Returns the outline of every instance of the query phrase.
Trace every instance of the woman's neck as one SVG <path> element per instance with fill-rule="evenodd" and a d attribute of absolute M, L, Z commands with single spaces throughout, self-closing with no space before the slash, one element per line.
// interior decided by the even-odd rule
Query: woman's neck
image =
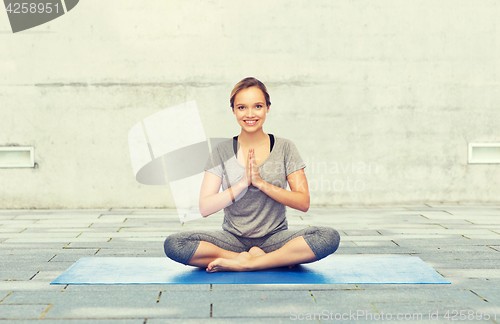
<path fill-rule="evenodd" d="M 238 140 L 242 146 L 254 146 L 259 145 L 268 140 L 268 135 L 264 133 L 261 128 L 261 132 L 257 132 L 249 133 L 245 131 L 242 131 L 238 137 Z"/>

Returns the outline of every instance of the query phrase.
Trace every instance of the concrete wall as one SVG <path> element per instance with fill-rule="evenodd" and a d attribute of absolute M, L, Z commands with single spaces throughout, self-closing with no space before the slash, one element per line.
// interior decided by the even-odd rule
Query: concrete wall
<path fill-rule="evenodd" d="M 500 203 L 500 164 L 467 164 L 467 142 L 499 142 L 500 5 L 498 1 L 369 0 L 309 1 L 176 1 L 84 0 L 67 15 L 32 29 L 12 35 L 6 12 L 0 12 L 0 146 L 16 144 L 35 147 L 36 169 L 0 169 L 0 208 L 175 207 L 169 187 L 141 185 L 134 180 L 126 136 L 133 125 L 155 112 L 191 100 L 196 100 L 207 137 L 228 137 L 239 134 L 240 130 L 229 107 L 229 94 L 234 84 L 246 76 L 255 76 L 268 85 L 272 103 L 263 131 L 293 140 L 306 162 L 312 205 L 366 205 L 450 202 L 469 203 Z"/>

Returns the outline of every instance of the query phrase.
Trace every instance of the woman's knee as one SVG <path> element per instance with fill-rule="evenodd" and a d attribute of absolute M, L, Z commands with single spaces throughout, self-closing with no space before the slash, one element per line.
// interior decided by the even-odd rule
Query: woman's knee
<path fill-rule="evenodd" d="M 169 235 L 165 240 L 164 243 L 164 250 L 166 255 L 171 259 L 176 250 L 178 250 L 179 246 L 180 244 L 181 246 L 181 240 L 179 233 Z"/>
<path fill-rule="evenodd" d="M 329 237 L 329 241 L 331 242 L 330 246 L 332 251 L 331 253 L 333 253 L 338 249 L 340 242 L 340 236 L 338 232 L 338 231 L 333 228 L 329 227 L 325 227 L 324 230 L 326 233 L 325 235 Z"/>
<path fill-rule="evenodd" d="M 338 249 L 340 242 L 340 236 L 337 230 L 333 228 L 324 226 L 311 226 L 311 230 L 313 230 L 317 236 L 321 246 L 321 257 L 325 257 L 333 253 Z"/>
<path fill-rule="evenodd" d="M 179 233 L 171 234 L 165 239 L 164 244 L 164 249 L 166 256 L 175 261 L 180 263 L 187 264 L 192 256 L 198 245 L 200 242 L 189 238 L 191 237 L 190 233 L 181 232 Z"/>

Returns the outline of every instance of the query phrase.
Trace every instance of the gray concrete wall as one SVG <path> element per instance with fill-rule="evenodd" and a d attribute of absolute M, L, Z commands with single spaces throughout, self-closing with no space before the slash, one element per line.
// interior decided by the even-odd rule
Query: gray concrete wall
<path fill-rule="evenodd" d="M 500 6 L 499 1 L 402 1 L 398 0 L 334 1 L 176 1 L 84 0 L 67 15 L 32 29 L 12 35 L 6 13 L 0 12 L 0 146 L 15 144 L 35 147 L 36 169 L 0 169 L 0 208 L 175 207 L 169 187 L 141 185 L 134 180 L 126 136 L 132 126 L 151 114 L 186 101 L 196 100 L 207 137 L 230 137 L 240 132 L 227 100 L 233 85 L 245 76 L 255 76 L 268 85 L 272 103 L 263 131 L 293 140 L 306 162 L 312 205 L 368 205 L 435 202 L 496 203 L 500 201 L 500 164 L 467 164 L 467 142 L 499 142 Z"/>

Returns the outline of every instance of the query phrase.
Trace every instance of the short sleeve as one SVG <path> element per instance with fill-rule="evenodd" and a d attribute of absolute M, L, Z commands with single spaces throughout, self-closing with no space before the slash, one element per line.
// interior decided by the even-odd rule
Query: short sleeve
<path fill-rule="evenodd" d="M 221 178 L 223 178 L 222 161 L 219 153 L 218 152 L 217 148 L 210 153 L 205 166 L 204 170 L 212 173 L 216 175 Z"/>
<path fill-rule="evenodd" d="M 284 155 L 285 161 L 285 175 L 287 176 L 292 173 L 298 170 L 306 167 L 306 165 L 302 159 L 300 155 L 298 150 L 293 142 L 289 141 L 288 142 L 285 146 L 285 157 Z"/>

